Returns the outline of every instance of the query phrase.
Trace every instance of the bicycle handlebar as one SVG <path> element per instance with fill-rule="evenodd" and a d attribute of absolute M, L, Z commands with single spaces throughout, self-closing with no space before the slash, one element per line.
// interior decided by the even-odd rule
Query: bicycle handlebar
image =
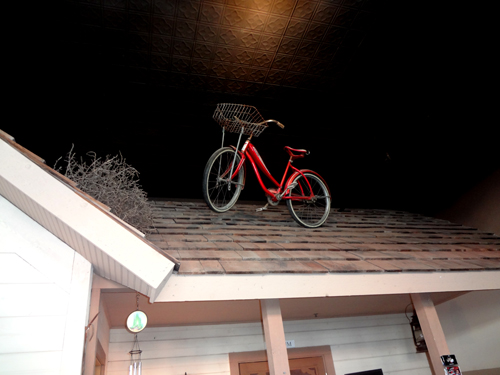
<path fill-rule="evenodd" d="M 277 125 L 282 129 L 284 129 L 285 126 L 283 124 L 276 120 L 270 119 L 268 120 L 266 120 L 261 123 L 261 124 L 266 123 L 273 122 L 277 124 L 275 125 Z"/>

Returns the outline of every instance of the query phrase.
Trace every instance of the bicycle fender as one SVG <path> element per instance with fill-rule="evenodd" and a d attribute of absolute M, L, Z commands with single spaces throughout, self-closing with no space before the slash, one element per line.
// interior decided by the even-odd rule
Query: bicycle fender
<path fill-rule="evenodd" d="M 308 173 L 314 174 L 316 176 L 324 183 L 327 189 L 330 196 L 331 196 L 331 192 L 329 187 L 327 183 L 323 177 L 316 172 L 308 169 L 302 169 L 298 172 L 295 172 L 288 178 L 286 183 L 285 185 L 285 189 L 289 188 L 288 187 L 299 174 Z"/>
<path fill-rule="evenodd" d="M 245 185 L 246 181 L 246 165 L 245 160 L 246 162 L 246 157 L 242 152 L 238 150 L 238 152 L 243 161 L 243 162 L 242 166 L 244 175 L 243 182 L 242 190 L 244 190 Z M 229 147 L 236 151 L 236 147 L 231 145 Z"/>

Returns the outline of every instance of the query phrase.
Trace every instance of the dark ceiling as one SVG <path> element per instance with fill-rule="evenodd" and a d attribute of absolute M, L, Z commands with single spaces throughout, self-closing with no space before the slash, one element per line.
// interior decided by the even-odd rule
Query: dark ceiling
<path fill-rule="evenodd" d="M 397 208 L 431 213 L 443 208 L 466 190 L 499 167 L 498 147 L 492 134 L 493 99 L 490 95 L 492 59 L 487 33 L 482 31 L 482 16 L 489 11 L 469 3 L 444 4 L 432 1 L 358 0 L 62 0 L 39 3 L 23 26 L 29 36 L 16 43 L 15 81 L 8 110 L 16 113 L 16 120 L 2 125 L 20 144 L 46 159 L 50 166 L 74 144 L 78 154 L 94 150 L 100 155 L 121 153 L 141 173 L 141 183 L 150 196 L 170 198 L 201 198 L 201 174 L 210 154 L 220 146 L 220 127 L 210 118 L 218 102 L 231 102 L 255 105 L 264 117 L 284 122 L 286 129 L 268 128 L 255 142 L 273 174 L 280 174 L 286 160 L 283 145 L 312 149 L 311 156 L 299 165 L 317 170 L 326 178 L 336 196 L 332 202 L 337 206 Z M 253 178 L 240 199 L 264 198 Z"/>

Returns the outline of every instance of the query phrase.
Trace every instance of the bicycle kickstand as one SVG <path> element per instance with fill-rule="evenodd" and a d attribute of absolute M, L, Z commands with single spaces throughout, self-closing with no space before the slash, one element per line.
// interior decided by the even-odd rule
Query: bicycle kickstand
<path fill-rule="evenodd" d="M 267 208 L 269 204 L 270 203 L 268 203 L 267 202 L 265 206 L 261 208 L 258 208 L 257 207 L 256 212 L 260 212 L 266 210 L 267 210 Z"/>

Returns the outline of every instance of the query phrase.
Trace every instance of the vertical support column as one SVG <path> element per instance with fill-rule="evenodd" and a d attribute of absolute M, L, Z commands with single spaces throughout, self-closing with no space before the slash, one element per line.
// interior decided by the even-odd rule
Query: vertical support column
<path fill-rule="evenodd" d="M 264 331 L 270 375 L 289 375 L 290 373 L 283 324 L 280 306 L 278 299 L 274 299 L 270 300 L 260 300 Z"/>
<path fill-rule="evenodd" d="M 450 354 L 443 330 L 433 302 L 429 293 L 424 293 L 420 294 L 411 294 L 411 298 L 419 320 L 428 350 L 431 368 L 434 374 L 443 374 L 443 366 L 440 357 L 443 355 Z"/>
<path fill-rule="evenodd" d="M 98 339 L 97 338 L 97 332 L 99 320 L 99 316 L 97 314 L 99 313 L 101 294 L 101 289 L 95 285 L 95 282 L 91 292 L 90 310 L 89 313 L 89 320 L 88 324 L 94 319 L 92 323 L 87 332 L 85 353 L 84 364 L 84 375 L 93 375 L 94 373 Z"/>

